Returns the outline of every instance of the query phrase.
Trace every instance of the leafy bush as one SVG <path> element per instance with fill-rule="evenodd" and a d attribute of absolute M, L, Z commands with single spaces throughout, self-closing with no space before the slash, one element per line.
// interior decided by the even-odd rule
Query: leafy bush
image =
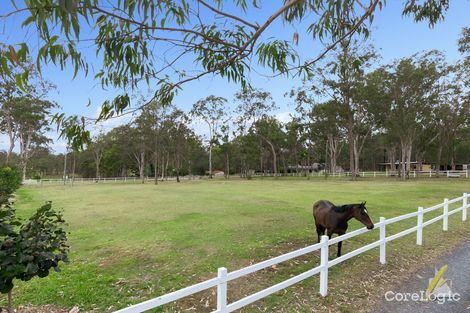
<path fill-rule="evenodd" d="M 66 225 L 61 213 L 53 210 L 51 202 L 48 202 L 38 209 L 34 215 L 25 221 L 21 221 L 16 217 L 15 210 L 9 203 L 0 208 L 0 293 L 9 293 L 9 312 L 12 312 L 11 307 L 11 291 L 14 285 L 13 283 L 14 279 L 19 279 L 26 282 L 36 276 L 41 278 L 47 276 L 51 270 L 60 271 L 59 266 L 60 261 L 68 263 L 67 255 L 70 248 L 66 245 L 67 238 L 67 234 L 63 228 Z"/>
<path fill-rule="evenodd" d="M 17 170 L 7 166 L 3 166 L 5 167 L 0 168 L 0 205 L 6 202 L 12 193 L 13 193 L 20 187 L 22 182 L 22 178 L 21 174 Z"/>

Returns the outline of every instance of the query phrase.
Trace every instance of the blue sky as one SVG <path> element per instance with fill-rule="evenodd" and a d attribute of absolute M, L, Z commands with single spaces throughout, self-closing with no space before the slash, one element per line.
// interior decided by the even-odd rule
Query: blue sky
<path fill-rule="evenodd" d="M 380 53 L 382 57 L 381 63 L 388 63 L 397 58 L 409 56 L 417 52 L 433 49 L 444 51 L 450 63 L 460 58 L 456 45 L 460 32 L 464 26 L 470 26 L 470 0 L 453 0 L 445 20 L 439 23 L 431 30 L 426 23 L 416 23 L 410 18 L 401 17 L 402 1 L 394 0 L 388 0 L 386 6 L 383 10 L 376 13 L 371 36 L 371 42 Z M 69 114 L 77 114 L 89 116 L 96 116 L 101 102 L 114 96 L 116 91 L 106 91 L 102 89 L 98 82 L 93 80 L 92 76 L 86 77 L 79 75 L 72 81 L 72 70 L 63 71 L 51 65 L 43 69 L 43 76 L 57 86 L 57 90 L 51 94 L 50 98 L 60 104 L 64 111 Z M 236 85 L 225 81 L 216 76 L 212 76 L 186 84 L 174 101 L 175 105 L 186 110 L 199 99 L 211 94 L 227 97 L 232 104 L 233 94 L 240 88 Z M 269 71 L 254 64 L 253 70 L 249 75 L 249 79 L 254 87 L 261 88 L 271 92 L 276 103 L 280 108 L 278 114 L 279 119 L 285 119 L 293 109 L 289 104 L 290 100 L 284 97 L 284 93 L 301 83 L 299 78 L 290 78 L 280 77 L 272 79 L 259 74 L 259 72 L 269 74 Z M 319 43 L 312 40 L 305 34 L 301 32 L 303 25 L 287 28 L 281 23 L 274 23 L 267 31 L 263 38 L 274 37 L 282 37 L 290 40 L 294 31 L 299 31 L 300 37 L 299 50 L 303 57 L 308 58 L 316 56 L 321 47 Z M 21 21 L 22 17 L 15 17 L 4 21 L 0 21 L 0 42 L 16 43 L 27 38 L 31 41 L 31 35 L 18 30 L 18 25 Z M 56 141 L 52 147 L 56 151 L 61 153 L 66 145 L 61 141 L 57 141 L 57 134 L 50 134 Z M 122 123 L 125 119 L 117 119 L 106 122 L 100 129 L 108 130 L 115 125 Z M 260 14 L 268 14 L 274 10 L 266 0 Z M 0 0 L 7 5 L 0 8 L 0 16 L 9 10 L 8 0 Z M 95 53 L 91 50 L 84 50 L 88 58 L 92 61 Z M 0 149 L 4 149 L 6 145 L 5 137 L 0 137 Z M 89 99 L 93 105 L 87 107 Z M 148 90 L 143 89 L 142 93 L 147 94 Z M 191 62 L 186 65 L 191 68 Z M 196 131 L 203 132 L 202 128 Z"/>

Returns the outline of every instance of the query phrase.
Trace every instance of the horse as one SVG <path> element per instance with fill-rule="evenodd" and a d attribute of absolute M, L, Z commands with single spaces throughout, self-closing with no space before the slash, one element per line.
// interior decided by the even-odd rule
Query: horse
<path fill-rule="evenodd" d="M 353 218 L 354 218 L 361 222 L 370 230 L 374 228 L 374 225 L 369 216 L 365 206 L 366 202 L 363 202 L 359 204 L 349 204 L 340 206 L 336 206 L 328 200 L 319 200 L 313 206 L 313 215 L 316 227 L 318 238 L 318 242 L 320 242 L 320 237 L 325 234 L 325 229 L 327 230 L 327 234 L 330 239 L 335 232 L 339 236 L 345 234 L 348 227 L 348 221 Z M 338 244 L 337 257 L 341 256 L 342 240 Z"/>

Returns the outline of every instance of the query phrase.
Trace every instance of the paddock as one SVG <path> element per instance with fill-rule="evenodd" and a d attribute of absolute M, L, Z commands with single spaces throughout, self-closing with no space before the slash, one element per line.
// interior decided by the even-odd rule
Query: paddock
<path fill-rule="evenodd" d="M 469 191 L 468 180 L 435 179 L 427 181 L 400 182 L 389 179 L 364 180 L 355 183 L 348 180 L 300 179 L 267 179 L 231 180 L 165 182 L 156 186 L 152 184 L 101 184 L 24 186 L 18 193 L 18 214 L 25 216 L 44 200 L 53 200 L 54 207 L 63 208 L 66 220 L 70 223 L 71 264 L 65 266 L 61 274 L 53 274 L 43 280 L 34 280 L 28 285 L 19 284 L 18 303 L 39 306 L 50 302 L 65 308 L 76 306 L 88 311 L 109 312 L 212 278 L 219 267 L 226 267 L 231 271 L 316 243 L 316 235 L 310 209 L 314 201 L 326 198 L 341 204 L 366 200 L 370 216 L 375 222 L 382 216 L 388 219 L 399 215 L 415 212 L 419 206 L 427 207 L 441 202 L 445 198 L 456 198 Z M 441 253 L 464 237 L 469 224 L 456 223 L 460 218 L 457 214 L 450 217 L 448 232 L 442 233 L 440 223 L 425 228 L 425 242 L 422 249 L 416 249 L 415 237 L 401 238 L 387 244 L 387 260 L 391 268 L 384 270 L 377 261 L 377 251 L 368 252 L 344 263 L 351 266 L 351 271 L 344 275 L 343 264 L 334 267 L 330 272 L 329 295 L 341 295 L 335 303 L 318 295 L 319 277 L 314 277 L 246 307 L 243 312 L 256 312 L 262 309 L 284 312 L 309 305 L 319 311 L 333 304 L 340 312 L 343 306 L 360 308 L 368 302 L 366 295 L 381 287 L 371 278 L 375 275 L 401 275 L 397 268 L 411 268 L 434 254 Z M 319 253 L 308 256 L 304 256 L 259 272 L 230 285 L 228 297 L 231 302 L 312 268 L 318 263 Z M 210 290 L 163 307 L 161 311 L 182 311 L 211 312 L 216 302 L 215 290 Z M 376 234 L 366 234 L 349 240 L 343 249 L 346 253 L 377 240 Z M 398 232 L 416 225 L 416 219 L 390 225 L 387 230 Z M 362 227 L 358 222 L 352 221 L 349 232 Z M 349 306 L 348 295 L 358 298 Z M 364 276 L 364 266 L 370 274 Z"/>

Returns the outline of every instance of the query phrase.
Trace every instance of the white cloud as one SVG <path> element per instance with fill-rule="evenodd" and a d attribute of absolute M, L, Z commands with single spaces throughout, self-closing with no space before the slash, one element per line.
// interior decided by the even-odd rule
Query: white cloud
<path fill-rule="evenodd" d="M 284 112 L 280 112 L 275 115 L 276 119 L 283 123 L 286 123 L 291 121 L 292 120 L 292 116 L 294 113 L 290 111 L 286 111 Z"/>

